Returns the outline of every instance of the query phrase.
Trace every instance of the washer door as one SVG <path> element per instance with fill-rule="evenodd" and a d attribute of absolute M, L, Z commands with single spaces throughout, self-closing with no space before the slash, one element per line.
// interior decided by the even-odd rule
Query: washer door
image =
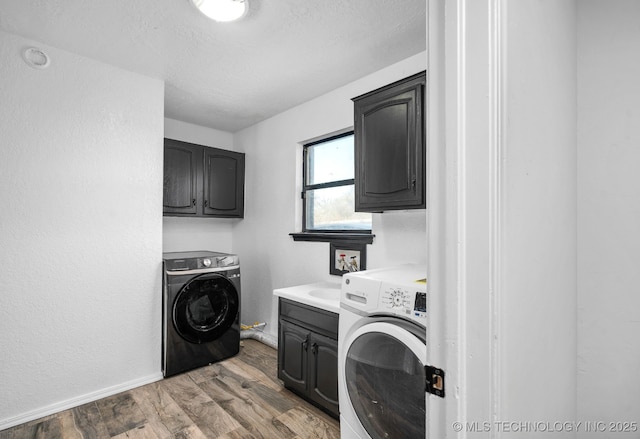
<path fill-rule="evenodd" d="M 391 438 L 396 439 L 425 437 L 425 376 L 426 346 L 423 333 L 421 338 L 416 331 L 403 323 L 375 322 L 365 325 L 354 332 L 346 341 L 345 352 L 344 377 L 351 407 L 357 416 L 363 428 L 372 439 L 380 439 Z"/>
<path fill-rule="evenodd" d="M 232 325 L 236 319 L 239 307 L 239 300 L 238 293 L 234 285 L 226 277 L 213 273 L 195 277 L 184 286 L 175 299 L 173 307 L 173 323 L 178 333 L 187 341 L 198 344 L 212 341 L 224 334 Z"/>

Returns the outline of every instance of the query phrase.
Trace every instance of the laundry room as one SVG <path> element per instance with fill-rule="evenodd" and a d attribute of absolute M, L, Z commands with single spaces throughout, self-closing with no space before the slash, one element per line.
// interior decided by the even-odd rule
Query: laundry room
<path fill-rule="evenodd" d="M 198 0 L 87 2 L 77 0 L 8 0 L 0 3 L 0 205 L 0 262 L 3 278 L 0 289 L 0 437 L 226 437 L 383 437 L 387 428 L 380 414 L 364 427 L 350 411 L 346 433 L 338 402 L 362 376 L 377 377 L 365 348 L 352 355 L 366 371 L 337 385 L 348 369 L 311 368 L 313 358 L 334 362 L 349 356 L 340 350 L 340 311 L 345 335 L 365 330 L 360 318 L 386 317 L 373 323 L 385 334 L 412 340 L 404 351 L 384 338 L 373 343 L 390 354 L 388 365 L 411 377 L 430 380 L 418 415 L 412 413 L 404 434 L 454 437 L 477 421 L 580 421 L 637 423 L 640 404 L 636 371 L 640 363 L 635 334 L 639 299 L 630 293 L 638 281 L 631 257 L 640 247 L 635 146 L 640 136 L 635 126 L 638 64 L 632 54 L 640 38 L 632 19 L 640 14 L 634 0 L 621 0 L 614 9 L 604 0 L 557 2 L 370 0 L 323 2 L 229 0 L 248 6 L 237 22 L 214 22 L 195 7 Z M 422 75 L 403 116 L 420 123 L 404 140 L 413 146 L 423 140 L 403 189 L 422 195 L 416 205 L 362 206 L 337 229 L 333 216 L 323 217 L 320 193 L 345 185 L 354 191 L 367 174 L 394 183 L 393 160 L 362 159 L 356 109 L 372 92 L 382 96 Z M 200 164 L 186 166 L 200 186 L 179 187 L 193 213 L 167 211 L 167 146 L 195 151 Z M 530 376 L 539 373 L 539 358 L 558 361 L 547 382 L 557 395 L 525 386 Z M 203 184 L 204 166 L 229 169 L 234 182 L 212 196 L 218 182 Z M 189 332 L 225 321 L 224 344 Z M 366 299 L 359 283 L 376 287 L 381 312 L 358 308 Z M 309 353 L 296 364 L 282 350 L 283 337 Z M 307 384 L 295 383 L 297 372 L 312 374 L 329 390 Z M 376 119 L 368 135 L 397 136 Z M 409 268 L 377 276 L 375 270 L 420 266 L 421 277 Z M 187 289 L 200 292 L 188 303 L 179 301 L 180 292 Z M 230 319 L 210 317 L 214 307 L 226 310 Z M 375 414 L 375 396 L 361 410 Z M 348 139 L 352 154 L 345 159 L 341 144 Z M 601 369 L 617 371 L 600 382 Z M 612 292 L 603 305 L 600 291 Z M 615 402 L 604 408 L 601 395 Z"/>

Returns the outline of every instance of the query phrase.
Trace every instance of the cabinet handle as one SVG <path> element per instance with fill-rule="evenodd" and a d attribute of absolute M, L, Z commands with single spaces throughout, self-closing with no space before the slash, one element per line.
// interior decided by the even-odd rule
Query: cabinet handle
<path fill-rule="evenodd" d="M 192 206 L 196 206 L 196 199 L 194 199 L 196 198 L 192 199 Z"/>
<path fill-rule="evenodd" d="M 204 207 L 206 208 L 208 205 L 208 200 L 204 200 Z"/>
<path fill-rule="evenodd" d="M 412 189 L 415 195 L 416 191 L 416 179 L 417 178 L 413 177 L 412 182 Z"/>
<path fill-rule="evenodd" d="M 305 339 L 302 344 L 303 346 L 304 351 L 307 351 L 308 347 L 308 337 L 306 338 Z"/>
<path fill-rule="evenodd" d="M 313 343 L 312 348 L 312 352 L 315 356 L 316 353 L 317 355 L 318 347 L 317 343 Z"/>

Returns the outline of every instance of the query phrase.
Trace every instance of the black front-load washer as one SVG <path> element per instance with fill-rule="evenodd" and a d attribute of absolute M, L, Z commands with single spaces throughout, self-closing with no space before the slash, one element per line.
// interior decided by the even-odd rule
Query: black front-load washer
<path fill-rule="evenodd" d="M 163 287 L 163 375 L 167 377 L 215 362 L 233 356 L 239 352 L 240 338 L 240 269 L 238 256 L 224 253 L 205 251 L 163 253 L 164 278 Z"/>

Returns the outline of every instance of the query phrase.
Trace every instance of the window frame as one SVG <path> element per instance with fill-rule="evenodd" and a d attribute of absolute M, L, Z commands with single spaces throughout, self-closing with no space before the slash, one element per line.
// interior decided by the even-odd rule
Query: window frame
<path fill-rule="evenodd" d="M 308 166 L 309 154 L 309 148 L 317 145 L 341 138 L 350 136 L 354 136 L 354 155 L 355 153 L 355 133 L 353 129 L 339 134 L 331 135 L 303 144 L 302 163 L 302 190 L 301 194 L 302 202 L 302 234 L 337 235 L 371 235 L 372 229 L 307 229 L 307 222 L 308 215 L 307 208 L 307 193 L 312 190 L 346 186 L 353 185 L 355 192 L 355 171 L 354 178 L 338 180 L 323 183 L 313 184 L 308 184 L 308 174 L 310 167 Z"/>

